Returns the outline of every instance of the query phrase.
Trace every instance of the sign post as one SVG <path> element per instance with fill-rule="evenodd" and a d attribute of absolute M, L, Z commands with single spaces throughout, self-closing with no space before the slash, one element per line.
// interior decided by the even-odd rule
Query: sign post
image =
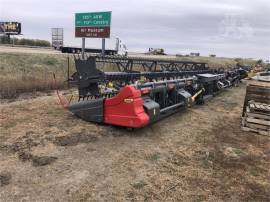
<path fill-rule="evenodd" d="M 82 55 L 82 59 L 84 59 L 85 51 L 85 38 L 83 36 L 82 41 L 82 53 L 81 51 Z"/>
<path fill-rule="evenodd" d="M 84 59 L 85 45 L 85 38 L 102 38 L 102 54 L 105 55 L 105 38 L 109 38 L 110 36 L 111 15 L 111 12 L 94 12 L 90 13 L 76 13 L 75 16 L 75 37 L 83 38 L 82 39 L 82 56 Z"/>
<path fill-rule="evenodd" d="M 106 55 L 105 54 L 105 38 L 102 38 L 102 56 Z"/>

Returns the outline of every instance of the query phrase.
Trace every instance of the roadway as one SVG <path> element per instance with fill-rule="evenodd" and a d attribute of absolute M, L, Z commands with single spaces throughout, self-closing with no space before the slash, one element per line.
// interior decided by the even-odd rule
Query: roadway
<path fill-rule="evenodd" d="M 43 47 L 45 48 L 39 47 L 33 47 L 17 46 L 13 47 L 4 45 L 0 45 L 0 53 L 21 53 L 40 54 L 63 54 L 62 52 L 55 50 L 51 48 Z M 143 53 L 128 52 L 128 56 L 137 57 L 145 57 L 161 59 L 161 58 L 168 59 L 175 59 L 175 55 L 164 55 L 166 56 L 158 55 L 146 55 Z"/>

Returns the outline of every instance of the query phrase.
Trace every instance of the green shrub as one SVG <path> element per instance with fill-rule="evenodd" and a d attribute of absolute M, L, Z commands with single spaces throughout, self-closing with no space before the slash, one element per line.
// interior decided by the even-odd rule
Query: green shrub
<path fill-rule="evenodd" d="M 45 40 L 35 39 L 29 39 L 21 38 L 23 39 L 14 38 L 14 45 L 21 45 L 34 46 L 38 46 L 47 47 L 51 46 L 50 42 Z M 8 44 L 13 43 L 13 39 L 10 39 L 10 42 L 9 39 L 7 36 L 1 36 L 0 39 L 0 44 Z"/>

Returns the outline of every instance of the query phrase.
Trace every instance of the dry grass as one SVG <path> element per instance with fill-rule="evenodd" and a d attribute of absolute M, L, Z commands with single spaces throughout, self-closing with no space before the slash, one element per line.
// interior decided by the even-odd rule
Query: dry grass
<path fill-rule="evenodd" d="M 58 80 L 62 88 L 64 85 L 64 81 L 66 80 L 67 70 L 67 56 L 36 54 L 9 53 L 0 53 L 0 72 L 1 70 L 0 78 L 1 82 L 0 91 L 0 98 L 13 98 L 17 96 L 21 93 L 28 92 L 44 91 L 48 91 L 52 89 L 53 85 L 53 73 L 55 73 Z"/>

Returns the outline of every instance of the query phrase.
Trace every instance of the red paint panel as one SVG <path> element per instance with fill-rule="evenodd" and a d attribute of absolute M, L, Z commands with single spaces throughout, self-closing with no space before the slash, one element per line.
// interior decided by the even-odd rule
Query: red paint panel
<path fill-rule="evenodd" d="M 147 114 L 145 112 L 143 108 L 143 101 L 141 97 L 141 92 L 133 87 L 134 86 L 125 86 L 117 95 L 111 98 L 105 100 L 104 109 L 104 122 L 108 124 L 128 127 L 135 128 L 139 128 L 143 127 L 149 123 L 149 118 Z"/>
<path fill-rule="evenodd" d="M 81 37 L 98 38 L 109 38 L 110 36 L 110 26 L 103 26 L 101 27 L 76 27 L 75 30 L 75 37 Z"/>

